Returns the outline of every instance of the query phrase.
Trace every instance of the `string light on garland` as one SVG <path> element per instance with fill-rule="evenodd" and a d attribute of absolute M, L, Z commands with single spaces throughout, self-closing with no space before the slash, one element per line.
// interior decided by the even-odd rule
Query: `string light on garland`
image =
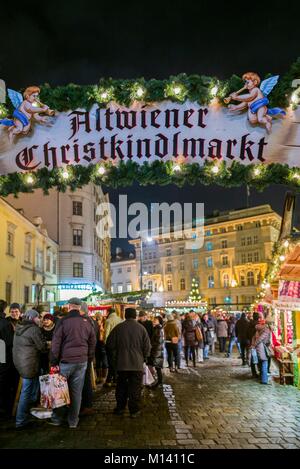
<path fill-rule="evenodd" d="M 279 258 L 280 262 L 283 262 L 285 259 L 285 255 L 280 255 Z"/>
<path fill-rule="evenodd" d="M 101 103 L 106 103 L 113 100 L 114 98 L 114 89 L 111 87 L 107 88 L 101 87 L 95 87 L 94 89 L 94 93 L 96 101 L 96 102 Z"/>
<path fill-rule="evenodd" d="M 289 241 L 287 240 L 285 240 L 283 244 L 284 247 L 287 248 L 288 248 L 289 245 Z"/>
<path fill-rule="evenodd" d="M 220 169 L 218 165 L 213 165 L 211 169 L 211 172 L 216 175 L 220 172 Z"/>
<path fill-rule="evenodd" d="M 98 171 L 97 171 L 100 176 L 101 174 L 101 176 L 105 174 L 106 171 L 104 167 L 102 166 L 101 165 L 98 169 Z"/>
<path fill-rule="evenodd" d="M 146 92 L 146 88 L 139 83 L 135 83 L 132 88 L 131 93 L 131 99 L 134 100 L 140 100 L 145 97 Z"/>
<path fill-rule="evenodd" d="M 260 168 L 256 167 L 253 172 L 253 173 L 255 177 L 259 177 L 261 175 L 261 171 Z"/>
<path fill-rule="evenodd" d="M 176 172 L 180 172 L 181 170 L 181 166 L 178 164 L 177 164 L 173 166 L 173 171 Z"/>
<path fill-rule="evenodd" d="M 70 174 L 68 170 L 66 169 L 64 169 L 61 174 L 62 179 L 67 180 L 70 178 Z"/>
<path fill-rule="evenodd" d="M 28 174 L 25 178 L 25 180 L 26 184 L 31 185 L 34 183 L 34 177 L 30 174 Z"/>
<path fill-rule="evenodd" d="M 210 93 L 213 99 L 214 98 L 215 98 L 217 94 L 219 89 L 218 86 L 219 85 L 215 85 L 211 88 Z"/>
<path fill-rule="evenodd" d="M 187 90 L 182 83 L 168 83 L 165 89 L 165 97 L 170 97 L 177 100 L 182 101 L 184 100 L 187 94 Z"/>

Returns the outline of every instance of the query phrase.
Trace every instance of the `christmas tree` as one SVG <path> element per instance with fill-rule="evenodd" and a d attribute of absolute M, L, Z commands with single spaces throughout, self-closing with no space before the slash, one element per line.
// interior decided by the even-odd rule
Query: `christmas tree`
<path fill-rule="evenodd" d="M 201 301 L 201 296 L 199 292 L 199 283 L 194 277 L 192 280 L 191 292 L 190 293 L 189 300 L 194 302 Z"/>

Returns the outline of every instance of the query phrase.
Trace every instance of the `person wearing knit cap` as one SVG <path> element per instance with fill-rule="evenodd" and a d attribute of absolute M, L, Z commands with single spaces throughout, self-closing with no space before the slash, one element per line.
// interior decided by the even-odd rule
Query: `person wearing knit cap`
<path fill-rule="evenodd" d="M 22 379 L 22 388 L 17 410 L 16 419 L 16 428 L 21 430 L 26 428 L 30 425 L 29 418 L 29 413 L 30 405 L 38 400 L 40 363 L 41 353 L 46 352 L 47 348 L 46 342 L 42 336 L 42 332 L 39 326 L 39 315 L 37 311 L 30 309 L 25 312 L 22 322 L 17 325 L 13 345 L 13 358 L 14 364 Z"/>

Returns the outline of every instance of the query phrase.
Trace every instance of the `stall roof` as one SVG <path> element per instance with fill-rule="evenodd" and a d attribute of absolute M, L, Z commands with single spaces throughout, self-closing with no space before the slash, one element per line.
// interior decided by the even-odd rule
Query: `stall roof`
<path fill-rule="evenodd" d="M 279 273 L 279 277 L 283 279 L 290 280 L 300 280 L 300 244 L 296 244 L 294 248 L 287 255 L 281 266 Z"/>

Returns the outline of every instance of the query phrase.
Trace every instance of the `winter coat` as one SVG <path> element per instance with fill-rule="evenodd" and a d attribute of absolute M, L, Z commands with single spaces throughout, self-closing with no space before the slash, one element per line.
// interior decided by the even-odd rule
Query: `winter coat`
<path fill-rule="evenodd" d="M 108 337 L 106 344 L 107 349 L 111 354 L 115 355 L 116 363 L 116 371 L 143 371 L 143 365 L 144 363 L 150 355 L 151 349 L 151 343 L 146 329 L 134 319 L 126 319 L 125 321 L 117 325 L 112 331 Z"/>
<path fill-rule="evenodd" d="M 254 336 L 256 332 L 256 327 L 258 324 L 258 320 L 253 320 L 253 319 L 249 321 L 248 330 L 248 339 L 249 343 L 251 343 Z"/>
<path fill-rule="evenodd" d="M 92 325 L 89 320 L 80 315 L 79 311 L 75 310 L 71 310 L 66 317 L 60 320 L 56 327 L 52 338 L 50 360 L 52 365 L 56 365 L 60 362 L 71 363 L 82 363 L 93 360 L 95 354 L 96 340 L 96 336 Z"/>
<path fill-rule="evenodd" d="M 236 336 L 235 328 L 236 324 L 236 320 L 233 318 L 231 318 L 228 322 L 228 337 L 231 338 L 235 338 Z"/>
<path fill-rule="evenodd" d="M 224 320 L 218 320 L 217 323 L 217 336 L 218 338 L 227 337 L 228 335 L 228 325 L 226 321 Z"/>
<path fill-rule="evenodd" d="M 196 347 L 198 344 L 196 337 L 196 323 L 194 320 L 190 319 L 186 319 L 183 321 L 182 328 L 182 332 L 184 339 L 184 345 L 187 347 Z"/>
<path fill-rule="evenodd" d="M 253 339 L 252 345 L 254 346 L 257 352 L 258 356 L 259 359 L 263 361 L 268 360 L 269 356 L 267 353 L 266 348 L 268 348 L 271 343 L 271 332 L 268 326 L 258 324 L 256 327 L 256 333 Z"/>
<path fill-rule="evenodd" d="M 248 333 L 249 329 L 249 321 L 245 318 L 240 318 L 236 323 L 235 328 L 235 332 L 239 342 L 242 343 L 249 343 Z"/>
<path fill-rule="evenodd" d="M 3 340 L 5 345 L 6 364 L 8 364 L 12 362 L 12 351 L 14 334 L 14 330 L 12 326 L 8 320 L 7 319 L 4 312 L 3 314 L 1 311 L 0 316 L 0 340 Z M 2 367 L 3 368 L 5 364 L 0 363 L 0 367 Z"/>
<path fill-rule="evenodd" d="M 157 368 L 163 368 L 164 356 L 164 336 L 163 329 L 161 325 L 157 325 L 153 328 L 153 332 L 151 340 L 151 350 L 150 357 L 148 361 L 148 364 Z"/>
<path fill-rule="evenodd" d="M 109 335 L 114 328 L 115 327 L 122 322 L 122 319 L 115 313 L 111 313 L 107 318 L 105 322 L 104 331 L 104 342 L 106 342 Z"/>
<path fill-rule="evenodd" d="M 176 320 L 170 320 L 164 325 L 164 329 L 165 339 L 167 342 L 171 342 L 174 337 L 180 338 L 180 332 Z"/>
<path fill-rule="evenodd" d="M 216 335 L 217 331 L 217 319 L 211 314 L 208 315 L 208 321 L 209 327 Z"/>
<path fill-rule="evenodd" d="M 153 332 L 153 325 L 152 321 L 148 320 L 144 320 L 146 321 L 138 321 L 146 330 L 151 341 L 152 336 Z"/>
<path fill-rule="evenodd" d="M 17 325 L 13 345 L 13 361 L 16 368 L 21 377 L 30 379 L 39 375 L 41 354 L 42 353 L 47 351 L 47 345 L 45 340 L 42 335 L 41 329 L 34 322 L 25 320 Z"/>
<path fill-rule="evenodd" d="M 211 323 L 202 319 L 202 326 L 203 340 L 204 346 L 207 345 L 211 345 L 213 342 L 213 337 L 210 331 L 211 327 Z"/>

